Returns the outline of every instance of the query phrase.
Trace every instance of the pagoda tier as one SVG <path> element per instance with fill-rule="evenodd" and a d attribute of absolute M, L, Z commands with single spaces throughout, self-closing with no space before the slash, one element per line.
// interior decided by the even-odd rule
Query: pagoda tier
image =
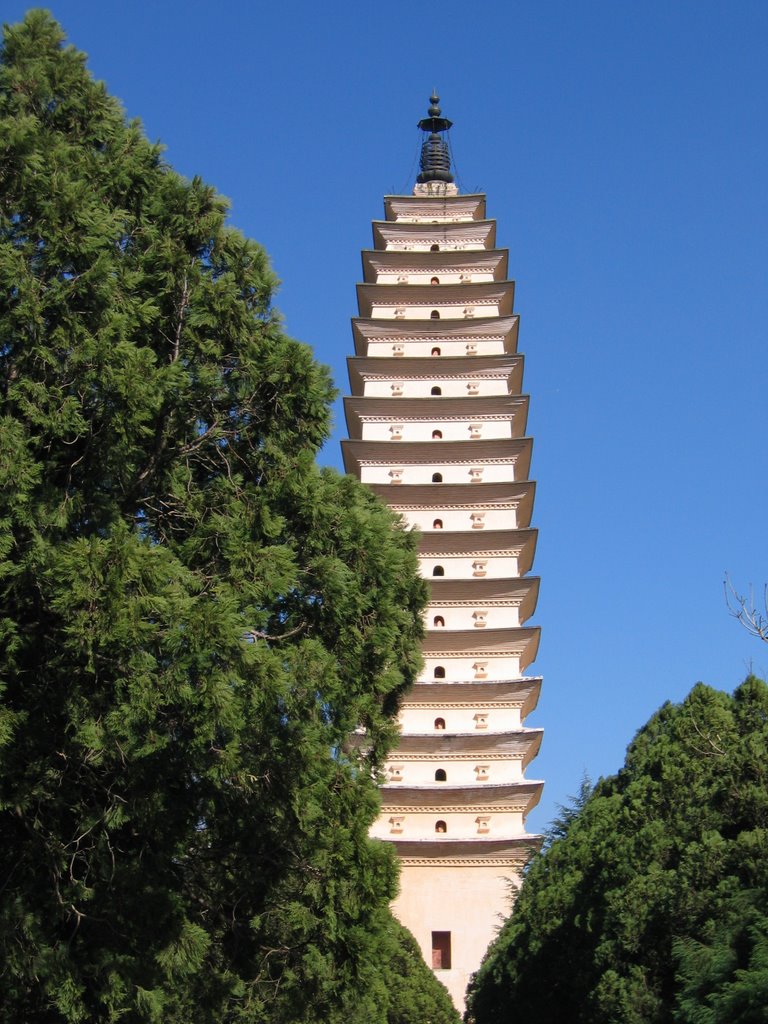
<path fill-rule="evenodd" d="M 400 761 L 420 755 L 431 758 L 438 756 L 445 758 L 477 759 L 477 757 L 503 759 L 506 755 L 514 757 L 523 768 L 535 757 L 539 750 L 543 734 L 541 730 L 523 729 L 514 732 L 500 733 L 469 731 L 462 733 L 450 733 L 446 731 L 437 731 L 426 733 L 402 733 L 398 747 L 390 759 Z"/>
<path fill-rule="evenodd" d="M 427 735 L 444 732 L 448 734 L 520 733 L 526 716 L 535 706 L 538 695 L 538 685 L 530 689 L 522 696 L 514 691 L 515 684 L 521 681 L 520 677 L 515 680 L 452 681 L 444 680 L 430 680 L 417 682 L 408 697 L 400 706 L 407 711 L 409 735 Z M 396 759 L 402 755 L 398 751 Z"/>
<path fill-rule="evenodd" d="M 399 810 L 431 814 L 447 810 L 479 810 L 526 813 L 539 801 L 542 789 L 542 783 L 525 781 L 520 783 L 477 784 L 473 786 L 448 786 L 409 787 L 405 785 L 387 784 L 381 787 L 382 807 L 385 812 Z"/>
<path fill-rule="evenodd" d="M 436 224 L 442 223 L 453 227 L 458 223 L 485 219 L 486 199 L 485 194 L 459 195 L 436 198 L 417 196 L 384 196 L 385 217 L 387 221 L 399 221 Z"/>
<path fill-rule="evenodd" d="M 539 594 L 539 579 L 535 577 L 500 579 L 491 578 L 466 580 L 440 579 L 431 579 L 431 593 L 427 616 L 427 626 L 440 627 L 450 630 L 458 628 L 467 620 L 462 609 L 482 607 L 484 627 L 522 625 L 534 612 Z M 438 616 L 443 621 L 433 622 L 432 616 Z"/>
<path fill-rule="evenodd" d="M 471 357 L 464 355 L 459 357 L 442 357 L 436 366 L 434 357 L 412 357 L 399 363 L 397 381 L 392 379 L 392 364 L 389 357 L 378 358 L 352 357 L 348 359 L 348 368 L 353 395 L 366 397 L 397 398 L 428 397 L 433 381 L 438 381 L 444 397 L 478 397 L 521 394 L 524 357 L 517 355 Z"/>
<path fill-rule="evenodd" d="M 357 284 L 359 313 L 362 318 L 373 318 L 410 320 L 467 319 L 507 316 L 512 313 L 514 294 L 514 281 L 448 284 Z M 433 316 L 436 311 L 440 316 Z"/>
<path fill-rule="evenodd" d="M 469 786 L 433 786 L 411 787 L 392 784 L 382 787 L 382 814 L 372 834 L 376 838 L 425 839 L 434 844 L 435 822 L 440 823 L 440 834 L 459 841 L 481 837 L 488 840 L 501 831 L 507 837 L 511 835 L 524 835 L 524 817 L 539 801 L 542 787 L 540 783 L 500 783 Z"/>
<path fill-rule="evenodd" d="M 420 538 L 419 549 L 422 560 L 422 567 L 426 566 L 427 560 L 441 554 L 449 556 L 466 554 L 474 556 L 481 554 L 496 555 L 510 551 L 520 552 L 525 560 L 516 575 L 521 575 L 529 571 L 533 557 L 538 531 L 532 528 L 516 530 L 512 528 L 505 530 L 450 531 L 446 529 L 427 532 Z M 481 574 L 473 574 L 472 578 L 481 578 Z M 443 574 L 429 573 L 434 576 Z"/>
<path fill-rule="evenodd" d="M 528 396 L 495 395 L 475 398 L 445 396 L 438 404 L 430 397 L 397 398 L 387 397 L 351 397 L 345 399 L 344 406 L 349 436 L 356 439 L 380 441 L 463 441 L 469 439 L 497 440 L 512 437 L 519 438 L 524 435 L 528 411 Z"/>
<path fill-rule="evenodd" d="M 418 910 L 427 916 L 427 920 L 434 920 L 434 906 L 430 898 L 435 887 L 432 883 L 436 881 L 440 884 L 455 877 L 455 871 L 444 873 L 437 870 L 440 866 L 454 869 L 471 867 L 510 870 L 521 873 L 533 852 L 540 846 L 540 839 L 523 833 L 518 836 L 502 840 L 487 840 L 481 843 L 476 840 L 442 838 L 440 842 L 431 842 L 397 839 L 393 840 L 402 868 L 427 868 L 426 872 L 412 872 L 411 877 L 422 884 L 414 887 L 414 902 Z M 482 885 L 484 872 L 477 880 L 479 884 L 474 894 L 477 901 L 487 895 L 487 886 Z"/>
<path fill-rule="evenodd" d="M 461 1011 L 466 986 L 509 906 L 511 886 L 538 839 L 525 833 L 525 815 L 539 799 L 542 784 L 524 776 L 541 743 L 541 731 L 525 728 L 525 718 L 536 706 L 541 680 L 523 675 L 538 650 L 539 628 L 527 625 L 535 610 L 540 581 L 527 575 L 533 564 L 537 533 L 530 528 L 535 486 L 529 478 L 532 442 L 526 435 L 528 397 L 522 393 L 523 357 L 517 354 L 519 319 L 513 310 L 515 286 L 508 278 L 508 251 L 496 247 L 496 223 L 486 217 L 485 195 L 459 195 L 451 175 L 449 150 L 439 135 L 450 127 L 434 97 L 421 127 L 428 135 L 422 148 L 419 178 L 412 196 L 385 196 L 385 220 L 373 223 L 373 248 L 362 252 L 363 282 L 357 286 L 359 316 L 352 320 L 355 356 L 348 361 L 352 395 L 344 401 L 349 437 L 342 444 L 345 468 L 371 487 L 402 519 L 404 528 L 419 530 L 419 572 L 431 583 L 422 644 L 423 666 L 413 688 L 400 703 L 400 739 L 383 768 L 382 811 L 370 834 L 395 844 L 401 863 L 401 891 L 392 909 L 413 934 Z"/>
<path fill-rule="evenodd" d="M 536 677 L 526 677 L 509 680 L 488 680 L 481 682 L 462 681 L 457 683 L 446 681 L 417 682 L 404 698 L 401 707 L 413 709 L 436 709 L 440 707 L 461 707 L 471 708 L 480 703 L 518 710 L 521 722 L 536 707 L 541 687 L 541 679 Z"/>
<path fill-rule="evenodd" d="M 536 628 L 521 627 L 504 630 L 484 630 L 481 635 L 479 630 L 441 631 L 437 634 L 428 631 L 423 642 L 424 666 L 418 680 L 443 679 L 458 681 L 462 679 L 481 680 L 485 678 L 518 675 L 524 672 L 535 658 L 538 650 L 539 632 Z M 404 720 L 403 730 L 408 726 Z"/>
<path fill-rule="evenodd" d="M 385 251 L 369 250 L 362 253 L 364 283 L 385 285 L 392 284 L 427 285 L 431 286 L 466 283 L 470 279 L 481 282 L 505 282 L 508 276 L 508 250 L 484 249 L 473 251 L 470 259 L 467 250 L 440 251 L 439 257 L 435 252 L 418 252 L 403 250 L 389 250 Z"/>
<path fill-rule="evenodd" d="M 408 528 L 417 528 L 423 533 L 438 530 L 468 531 L 479 528 L 477 515 L 484 526 L 514 529 L 528 527 L 531 519 L 535 487 L 534 481 L 469 484 L 442 484 L 437 495 L 433 484 L 418 485 L 371 484 L 371 489 L 387 504 L 401 515 Z"/>
<path fill-rule="evenodd" d="M 452 223 L 447 227 L 443 225 L 410 221 L 373 221 L 374 246 L 377 251 L 411 251 L 415 252 L 476 251 L 495 248 L 496 224 L 494 220 L 475 220 L 468 223 Z"/>
<path fill-rule="evenodd" d="M 416 356 L 441 357 L 488 356 L 517 353 L 519 318 L 515 316 L 485 316 L 431 319 L 431 306 L 426 317 L 411 319 L 395 317 L 393 307 L 391 316 L 386 318 L 360 317 L 351 320 L 356 356 L 391 357 Z M 393 378 L 397 378 L 401 369 L 393 364 Z M 455 306 L 455 312 L 464 307 Z M 436 365 L 435 372 L 440 372 Z"/>
<path fill-rule="evenodd" d="M 535 628 L 518 627 L 501 629 L 440 630 L 428 630 L 423 642 L 423 653 L 426 658 L 443 654 L 447 657 L 462 656 L 465 652 L 494 655 L 510 655 L 527 658 L 526 665 L 534 659 L 539 638 L 539 630 Z"/>
<path fill-rule="evenodd" d="M 425 483 L 479 484 L 485 482 L 517 482 L 528 478 L 532 445 L 531 438 L 455 441 L 446 440 L 439 445 L 426 441 L 403 444 L 398 442 L 350 440 L 341 442 L 345 469 L 368 484 L 398 483 L 402 484 Z"/>

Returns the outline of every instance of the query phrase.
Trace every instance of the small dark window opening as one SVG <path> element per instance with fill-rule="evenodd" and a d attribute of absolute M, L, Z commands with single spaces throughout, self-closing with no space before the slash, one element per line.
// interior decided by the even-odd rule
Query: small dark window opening
<path fill-rule="evenodd" d="M 440 283 L 438 277 L 432 277 L 430 283 L 430 284 L 434 285 L 438 285 Z"/>
<path fill-rule="evenodd" d="M 446 724 L 444 718 L 439 717 L 434 720 L 434 726 L 435 730 L 445 730 Z"/>
<path fill-rule="evenodd" d="M 442 396 L 442 390 L 440 386 L 432 386 L 430 394 L 433 396 Z"/>
<path fill-rule="evenodd" d="M 432 439 L 442 439 L 443 435 L 441 430 L 433 430 L 432 435 Z"/>
<path fill-rule="evenodd" d="M 436 243 L 431 245 L 430 250 L 430 251 L 435 252 L 441 251 L 440 250 L 439 244 Z"/>
<path fill-rule="evenodd" d="M 440 356 L 441 354 L 441 349 L 438 347 L 433 347 L 431 351 L 431 355 L 434 356 Z"/>
<path fill-rule="evenodd" d="M 433 309 L 430 314 L 430 318 L 433 319 L 440 319 L 440 313 L 437 309 Z"/>
<path fill-rule="evenodd" d="M 432 476 L 432 482 L 435 483 L 439 483 L 443 482 L 443 478 L 441 473 L 434 473 Z"/>
<path fill-rule="evenodd" d="M 433 677 L 436 679 L 445 679 L 445 668 L 442 666 L 436 666 L 433 673 Z"/>
<path fill-rule="evenodd" d="M 447 781 L 447 772 L 443 769 L 437 769 L 435 773 L 435 781 L 443 782 Z"/>
<path fill-rule="evenodd" d="M 433 626 L 439 628 L 445 626 L 445 622 L 444 617 L 438 615 L 434 617 L 433 622 Z"/>
<path fill-rule="evenodd" d="M 444 567 L 440 565 L 436 565 L 433 569 L 432 575 L 436 577 L 443 577 L 445 574 Z"/>
<path fill-rule="evenodd" d="M 440 519 L 435 519 L 433 522 L 433 529 L 442 529 L 443 527 L 443 521 Z"/>
<path fill-rule="evenodd" d="M 447 833 L 447 826 L 446 822 L 442 820 L 438 820 L 435 824 L 435 832 L 443 834 Z"/>
<path fill-rule="evenodd" d="M 432 931 L 432 966 L 433 970 L 446 970 L 451 968 L 451 932 L 438 932 Z"/>

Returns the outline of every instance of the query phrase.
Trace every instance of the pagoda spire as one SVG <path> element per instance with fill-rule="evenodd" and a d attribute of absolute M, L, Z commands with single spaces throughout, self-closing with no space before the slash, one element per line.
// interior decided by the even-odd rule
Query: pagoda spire
<path fill-rule="evenodd" d="M 429 116 L 420 120 L 417 127 L 427 135 L 421 147 L 420 170 L 417 181 L 420 185 L 435 181 L 452 184 L 455 178 L 451 172 L 451 161 L 448 143 L 441 137 L 441 133 L 448 131 L 453 124 L 450 120 L 441 116 L 441 109 L 438 104 L 440 98 L 434 90 L 430 98 Z"/>

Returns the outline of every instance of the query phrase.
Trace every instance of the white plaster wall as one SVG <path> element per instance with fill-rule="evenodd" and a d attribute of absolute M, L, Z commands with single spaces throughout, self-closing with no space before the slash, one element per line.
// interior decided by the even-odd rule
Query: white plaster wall
<path fill-rule="evenodd" d="M 484 530 L 511 530 L 517 528 L 517 510 L 508 508 L 504 509 L 491 509 L 485 508 L 479 503 L 477 509 L 443 510 L 436 506 L 425 509 L 399 511 L 408 526 L 424 532 L 442 531 L 463 531 L 480 533 Z M 476 527 L 471 517 L 473 511 L 484 512 L 483 527 Z M 434 527 L 435 520 L 442 521 L 443 527 Z"/>
<path fill-rule="evenodd" d="M 414 934 L 427 963 L 431 964 L 432 931 L 447 931 L 451 932 L 452 964 L 451 970 L 437 970 L 435 975 L 447 986 L 455 1005 L 463 1014 L 466 988 L 471 974 L 477 970 L 489 944 L 496 934 L 503 918 L 511 911 L 511 881 L 520 882 L 512 867 L 452 867 L 404 865 L 401 869 L 400 894 L 392 904 L 393 911 L 400 922 Z"/>
<path fill-rule="evenodd" d="M 456 304 L 441 304 L 438 300 L 436 295 L 434 304 L 411 304 L 405 303 L 394 305 L 391 301 L 386 303 L 374 303 L 371 308 L 370 318 L 379 319 L 431 320 L 431 311 L 437 309 L 440 313 L 440 320 L 451 320 L 499 316 L 499 308 L 497 302 L 472 303 L 469 299 L 466 303 Z"/>
<path fill-rule="evenodd" d="M 436 832 L 436 821 L 444 821 L 446 826 L 445 836 L 452 839 L 505 838 L 521 835 L 524 831 L 523 817 L 521 812 L 514 811 L 489 813 L 472 809 L 452 812 L 442 810 L 430 812 L 410 812 L 405 814 L 384 809 L 379 819 L 371 826 L 370 835 L 375 838 L 388 839 L 395 837 L 409 840 L 432 839 L 444 835 Z M 390 822 L 391 817 L 403 818 L 401 822 Z M 478 817 L 489 819 L 485 823 L 477 822 Z"/>
<path fill-rule="evenodd" d="M 480 282 L 487 283 L 495 281 L 493 271 L 475 271 L 470 273 L 458 269 L 454 271 L 433 270 L 420 272 L 416 271 L 405 272 L 393 271 L 380 272 L 376 276 L 375 284 L 384 284 L 431 285 L 433 277 L 438 277 L 437 285 L 472 283 Z"/>
<path fill-rule="evenodd" d="M 436 212 L 428 217 L 416 215 L 412 213 L 401 213 L 395 212 L 393 220 L 400 223 L 437 224 L 463 223 L 472 221 L 476 218 L 470 215 L 457 215 L 456 213 L 442 212 Z"/>
<path fill-rule="evenodd" d="M 393 423 L 393 421 L 377 422 L 362 422 L 362 440 L 401 440 L 405 442 L 432 441 L 437 445 L 442 441 L 452 441 L 510 439 L 513 435 L 511 420 L 500 420 L 484 421 L 469 417 L 465 420 L 449 421 L 441 420 L 436 409 L 435 418 L 426 423 L 422 421 Z M 442 431 L 442 439 L 432 438 L 435 430 Z"/>
<path fill-rule="evenodd" d="M 438 471 L 443 477 L 442 483 L 452 483 L 461 484 L 499 482 L 515 482 L 515 462 L 511 458 L 509 462 L 485 466 L 480 462 L 471 466 L 437 462 L 429 464 L 399 466 L 395 463 L 391 466 L 385 464 L 365 466 L 361 467 L 361 478 L 364 483 L 391 483 L 393 478 L 390 474 L 391 468 L 403 470 L 399 479 L 402 484 L 426 484 L 432 482 L 432 475 Z M 480 480 L 475 480 L 470 470 L 482 470 Z M 438 450 L 436 444 L 436 461 Z M 436 493 L 436 501 L 440 500 Z"/>
<path fill-rule="evenodd" d="M 465 398 L 470 397 L 470 391 L 479 396 L 500 396 L 510 394 L 506 378 L 493 380 L 483 378 L 471 380 L 469 377 L 457 379 L 431 379 L 409 380 L 399 378 L 394 375 L 390 378 L 365 381 L 363 391 L 364 397 L 393 397 L 392 382 L 402 389 L 402 394 L 394 397 L 412 398 L 417 397 L 430 397 L 431 388 L 436 384 L 441 387 L 443 397 L 456 397 Z M 433 357 L 436 361 L 436 370 L 439 369 L 439 357 Z"/>
<path fill-rule="evenodd" d="M 476 607 L 445 607 L 436 602 L 429 604 L 424 616 L 425 627 L 437 633 L 440 629 L 447 631 L 476 629 L 479 634 L 484 629 L 514 628 L 521 625 L 518 607 L 509 605 L 501 607 L 489 607 L 479 602 Z M 484 613 L 485 626 L 476 626 L 479 616 L 475 616 L 475 612 Z M 442 617 L 444 625 L 434 624 L 434 617 Z"/>
<path fill-rule="evenodd" d="M 438 337 L 433 340 L 419 341 L 394 342 L 390 339 L 367 343 L 366 354 L 372 357 L 390 357 L 401 358 L 429 356 L 437 359 L 431 355 L 433 347 L 440 347 L 442 356 L 456 357 L 470 355 L 485 355 L 504 354 L 504 338 L 480 339 L 471 342 L 442 339 Z M 398 357 L 397 351 L 398 344 L 403 350 Z M 393 376 L 397 373 L 393 367 Z"/>
<path fill-rule="evenodd" d="M 521 714 L 519 708 L 495 708 L 479 705 L 471 708 L 448 707 L 431 709 L 406 707 L 400 711 L 399 720 L 402 734 L 448 733 L 455 732 L 465 733 L 476 732 L 509 732 L 521 728 Z M 445 723 L 445 730 L 435 730 L 434 721 L 441 717 Z M 483 713 L 486 717 L 486 728 L 481 728 L 475 716 Z"/>
<path fill-rule="evenodd" d="M 465 658 L 425 657 L 424 668 L 418 678 L 419 682 L 435 681 L 434 670 L 438 665 L 445 668 L 445 681 L 464 681 L 484 678 L 493 679 L 513 679 L 520 675 L 519 658 L 514 656 L 492 656 L 484 654 L 478 657 Z M 486 669 L 476 668 L 475 664 L 482 662 L 486 664 Z M 478 645 L 482 642 L 478 637 Z M 486 676 L 482 675 L 485 670 Z"/>
<path fill-rule="evenodd" d="M 476 759 L 463 759 L 439 758 L 410 761 L 400 755 L 394 754 L 392 759 L 387 765 L 387 769 L 395 767 L 400 771 L 402 784 L 408 786 L 440 784 L 435 782 L 435 773 L 439 768 L 446 771 L 446 785 L 459 786 L 492 783 L 513 783 L 523 781 L 522 756 L 484 760 L 481 755 Z"/>
<path fill-rule="evenodd" d="M 406 242 L 388 241 L 384 247 L 384 251 L 402 251 L 425 252 L 433 251 L 432 246 L 436 244 L 440 246 L 439 251 L 479 251 L 489 248 L 482 239 L 459 242 L 446 242 L 441 233 L 422 240 Z"/>
<path fill-rule="evenodd" d="M 422 576 L 430 579 L 434 577 L 434 567 L 438 565 L 443 566 L 445 579 L 499 578 L 518 578 L 518 558 L 512 555 L 507 556 L 450 557 L 446 556 L 423 556 L 419 558 L 419 569 Z M 480 565 L 475 566 L 475 562 L 485 562 L 484 566 Z"/>

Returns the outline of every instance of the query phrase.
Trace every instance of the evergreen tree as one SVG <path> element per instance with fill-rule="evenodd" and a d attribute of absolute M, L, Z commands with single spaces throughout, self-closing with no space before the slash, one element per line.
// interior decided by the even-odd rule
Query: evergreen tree
<path fill-rule="evenodd" d="M 460 1024 L 460 1019 L 446 988 L 440 983 L 427 965 L 413 936 L 386 911 L 381 913 L 366 938 L 366 942 L 374 941 L 377 954 L 375 960 L 370 961 L 370 969 L 367 975 L 360 978 L 357 988 L 352 997 L 326 1024 L 368 1024 L 372 1021 L 383 1021 L 387 1024 Z"/>
<path fill-rule="evenodd" d="M 357 481 L 315 468 L 315 453 L 328 434 L 331 381 L 306 347 L 286 337 L 270 304 L 275 282 L 262 249 L 225 224 L 226 205 L 203 181 L 181 179 L 89 73 L 49 15 L 37 11 L 6 31 L 0 63 L 0 925 L 0 1022 L 320 1022 L 355 1004 L 381 971 L 377 937 L 397 876 L 389 846 L 369 842 L 366 831 L 377 810 L 375 775 L 394 735 L 393 712 L 418 668 L 424 585 L 418 578 L 414 540 Z M 386 1022 L 386 1011 L 368 1004 L 368 1020 Z M 367 730 L 365 747 L 348 742 L 357 727 Z"/>
<path fill-rule="evenodd" d="M 768 686 L 750 676 L 731 696 L 698 684 L 681 705 L 665 705 L 635 737 L 620 773 L 599 783 L 574 816 L 569 814 L 559 837 L 531 864 L 512 917 L 505 925 L 473 981 L 468 1011 L 477 1024 L 493 1024 L 530 1017 L 544 1024 L 567 1021 L 577 1024 L 755 1024 L 768 1022 Z"/>

